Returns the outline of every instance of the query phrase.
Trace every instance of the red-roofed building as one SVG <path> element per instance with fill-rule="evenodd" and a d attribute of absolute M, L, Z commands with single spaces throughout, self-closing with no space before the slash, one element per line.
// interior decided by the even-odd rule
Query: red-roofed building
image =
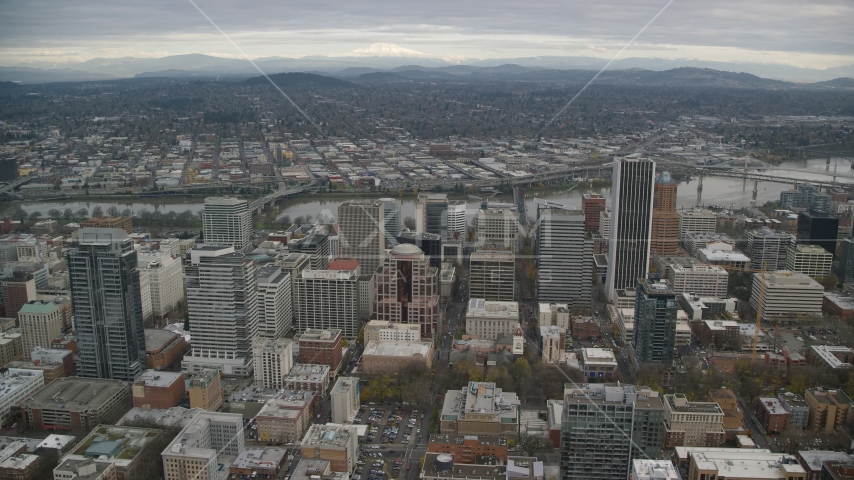
<path fill-rule="evenodd" d="M 330 263 L 327 269 L 329 270 L 350 271 L 354 271 L 358 268 L 359 264 L 355 258 L 347 257 L 337 257 Z"/>

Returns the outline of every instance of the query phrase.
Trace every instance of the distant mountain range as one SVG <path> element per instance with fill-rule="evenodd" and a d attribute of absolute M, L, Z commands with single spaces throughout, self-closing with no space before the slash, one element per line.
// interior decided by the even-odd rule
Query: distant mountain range
<path fill-rule="evenodd" d="M 305 72 L 357 82 L 444 81 L 511 81 L 585 83 L 607 62 L 603 59 L 590 57 L 534 57 L 507 59 L 472 60 L 459 64 L 392 45 L 383 44 L 360 49 L 343 56 L 313 56 L 294 59 L 278 57 L 259 58 L 254 61 L 264 72 Z M 663 86 L 686 85 L 756 88 L 787 88 L 806 83 L 815 88 L 847 89 L 852 87 L 854 72 L 854 65 L 821 70 L 775 65 L 636 58 L 616 60 L 598 79 L 597 83 L 621 85 L 656 85 Z M 100 58 L 63 65 L 59 68 L 41 68 L 10 66 L 0 67 L 0 80 L 29 84 L 57 82 L 70 82 L 140 78 L 206 79 L 219 77 L 221 81 L 235 81 L 257 76 L 259 72 L 247 60 L 216 57 L 200 54 L 188 54 L 156 58 L 125 57 L 108 59 Z"/>

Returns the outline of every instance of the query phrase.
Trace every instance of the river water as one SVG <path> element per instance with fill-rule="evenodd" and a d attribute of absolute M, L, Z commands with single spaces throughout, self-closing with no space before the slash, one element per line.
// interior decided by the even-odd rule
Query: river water
<path fill-rule="evenodd" d="M 704 177 L 702 195 L 698 202 L 698 178 L 680 182 L 677 192 L 677 208 L 685 209 L 695 206 L 716 204 L 727 208 L 731 207 L 740 208 L 752 206 L 754 182 L 732 178 Z M 74 212 L 84 207 L 90 212 L 98 205 L 106 212 L 108 207 L 115 205 L 122 211 L 128 209 L 138 215 L 142 210 L 180 213 L 188 210 L 195 214 L 202 210 L 204 201 L 200 198 L 183 198 L 179 199 L 145 200 L 136 199 L 111 203 L 99 201 L 43 202 L 27 202 L 19 205 L 28 213 L 39 211 L 45 218 L 51 209 L 63 210 L 70 207 Z M 793 178 L 814 182 L 830 181 L 835 174 L 837 182 L 854 184 L 854 172 L 848 159 L 842 158 L 832 158 L 829 166 L 824 159 L 794 160 L 784 162 L 778 167 L 760 172 L 767 175 Z M 279 216 L 289 215 L 293 219 L 299 216 L 317 216 L 329 212 L 335 217 L 339 203 L 349 200 L 364 200 L 364 196 L 348 197 L 344 195 L 334 194 L 322 198 L 318 196 L 300 198 L 283 204 L 278 212 Z M 590 188 L 580 185 L 573 188 L 540 191 L 530 190 L 525 193 L 528 212 L 535 213 L 534 198 L 538 197 L 580 208 L 582 193 L 593 192 L 603 194 L 611 204 L 610 188 Z M 768 201 L 778 200 L 780 192 L 793 188 L 790 184 L 759 182 L 755 205 L 761 205 Z M 402 199 L 402 217 L 415 217 L 415 199 L 410 196 Z M 469 217 L 473 216 L 481 202 L 476 200 L 467 200 Z M 511 196 L 495 195 L 491 200 L 511 203 Z"/>

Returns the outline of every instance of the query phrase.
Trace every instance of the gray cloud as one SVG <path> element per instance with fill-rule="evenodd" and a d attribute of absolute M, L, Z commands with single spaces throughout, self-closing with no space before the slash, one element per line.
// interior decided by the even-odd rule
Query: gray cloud
<path fill-rule="evenodd" d="M 530 36 L 564 38 L 569 42 L 577 41 L 579 49 L 610 49 L 628 40 L 665 4 L 667 0 L 608 0 L 596 2 L 542 0 L 523 2 L 507 0 L 431 1 L 403 1 L 357 0 L 349 2 L 324 0 L 234 2 L 222 0 L 197 0 L 198 5 L 229 34 L 240 36 L 250 56 L 267 39 L 288 38 L 288 45 L 266 45 L 263 53 L 290 56 L 289 44 L 324 45 L 344 51 L 362 46 L 368 38 L 405 38 L 407 47 L 451 45 L 465 49 L 448 37 L 505 36 L 499 48 L 514 48 L 506 36 L 519 36 L 519 47 L 532 48 Z M 141 51 L 169 51 L 177 48 L 205 53 L 231 51 L 187 0 L 110 1 L 73 0 L 37 0 L 0 4 L 0 53 L 21 49 L 49 51 L 59 48 L 73 48 L 82 53 L 97 46 L 129 45 Z M 645 32 L 638 42 L 667 49 L 669 45 L 704 47 L 720 47 L 805 54 L 854 56 L 854 4 L 848 0 L 762 0 L 740 1 L 678 0 Z M 488 51 L 490 42 L 475 42 L 471 49 Z M 257 41 L 247 32 L 257 32 Z"/>

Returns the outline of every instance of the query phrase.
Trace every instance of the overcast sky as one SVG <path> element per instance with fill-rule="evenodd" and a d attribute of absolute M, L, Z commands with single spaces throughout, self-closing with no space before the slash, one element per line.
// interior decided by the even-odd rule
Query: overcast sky
<path fill-rule="evenodd" d="M 221 0 L 196 0 L 199 7 L 251 57 L 325 55 L 340 55 L 381 41 L 446 59 L 497 58 L 550 55 L 575 55 L 611 58 L 666 4 L 668 0 L 563 0 L 464 0 L 394 1 L 382 0 L 291 0 L 240 2 Z M 675 0 L 620 58 L 645 57 L 774 63 L 816 68 L 854 64 L 854 0 Z M 200 53 L 232 57 L 240 55 L 187 0 L 33 0 L 13 2 L 0 0 L 0 65 L 41 65 L 106 57 L 155 57 L 183 53 Z"/>

